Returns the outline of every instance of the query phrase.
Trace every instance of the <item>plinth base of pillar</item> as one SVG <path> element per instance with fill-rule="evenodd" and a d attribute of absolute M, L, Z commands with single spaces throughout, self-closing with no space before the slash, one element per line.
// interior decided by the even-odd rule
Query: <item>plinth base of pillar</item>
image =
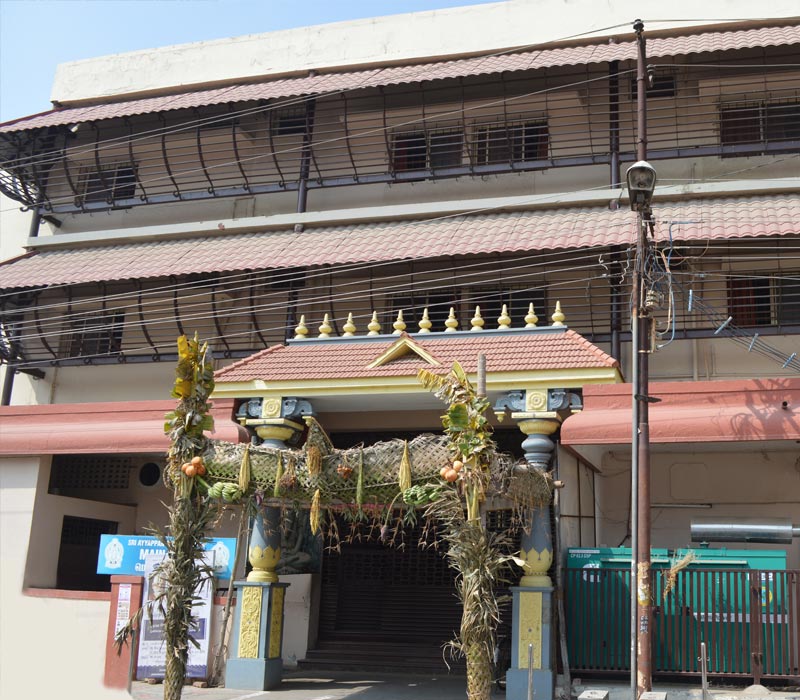
<path fill-rule="evenodd" d="M 509 669 L 506 674 L 506 700 L 528 700 L 528 669 Z M 553 700 L 555 681 L 553 672 L 549 670 L 533 670 L 533 696 L 537 700 Z"/>
<path fill-rule="evenodd" d="M 225 677 L 225 687 L 230 689 L 251 690 L 268 690 L 276 688 L 281 684 L 283 666 L 281 658 L 273 659 L 229 658 L 226 664 Z"/>

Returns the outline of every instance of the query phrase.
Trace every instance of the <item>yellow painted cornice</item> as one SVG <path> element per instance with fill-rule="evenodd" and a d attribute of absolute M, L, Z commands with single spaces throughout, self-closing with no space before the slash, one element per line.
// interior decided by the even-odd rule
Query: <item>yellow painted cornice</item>
<path fill-rule="evenodd" d="M 437 366 L 441 366 L 442 363 L 420 345 L 408 336 L 404 335 L 395 342 L 372 362 L 366 367 L 369 369 L 374 369 L 385 365 L 401 357 L 410 353 L 415 354 L 430 365 Z"/>
<path fill-rule="evenodd" d="M 351 396 L 360 394 L 409 393 L 429 394 L 414 375 L 399 376 L 294 380 L 271 382 L 256 380 L 245 382 L 221 382 L 216 385 L 212 398 L 240 398 L 261 397 L 267 395 L 282 396 L 301 395 L 308 398 L 316 396 Z M 606 384 L 623 382 L 617 367 L 579 368 L 551 370 L 487 373 L 487 391 L 508 391 L 522 389 L 576 388 L 591 384 Z M 474 382 L 477 376 L 473 373 L 470 377 Z"/>

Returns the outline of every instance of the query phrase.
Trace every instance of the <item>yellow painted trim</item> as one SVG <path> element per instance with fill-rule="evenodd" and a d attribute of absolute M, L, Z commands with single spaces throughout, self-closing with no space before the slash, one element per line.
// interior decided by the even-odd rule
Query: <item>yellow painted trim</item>
<path fill-rule="evenodd" d="M 285 587 L 277 587 L 272 589 L 272 605 L 270 623 L 270 635 L 267 659 L 279 658 L 281 654 L 282 629 L 284 616 L 284 607 Z"/>
<path fill-rule="evenodd" d="M 261 622 L 262 590 L 259 586 L 245 586 L 241 593 L 241 605 L 238 648 L 238 658 L 258 658 L 258 652 Z"/>
<path fill-rule="evenodd" d="M 419 383 L 416 376 L 405 376 L 349 378 L 335 379 L 330 378 L 273 382 L 254 380 L 250 382 L 218 383 L 211 398 L 247 398 L 271 395 L 304 395 L 308 398 L 315 396 L 334 396 L 354 394 L 405 393 L 430 393 Z M 576 368 L 576 369 L 487 373 L 487 389 L 491 391 L 506 391 L 524 388 L 529 391 L 540 391 L 553 388 L 580 387 L 590 384 L 622 383 L 621 375 L 616 368 Z M 473 374 L 469 378 L 474 381 L 477 375 Z"/>
<path fill-rule="evenodd" d="M 521 591 L 519 597 L 519 622 L 518 669 L 528 669 L 528 652 L 529 644 L 533 644 L 533 669 L 540 669 L 542 665 L 542 593 L 537 591 Z"/>
<path fill-rule="evenodd" d="M 367 366 L 368 369 L 374 369 L 389 363 L 398 358 L 410 353 L 414 353 L 430 365 L 437 366 L 441 366 L 441 363 L 421 346 L 408 337 L 404 337 L 399 339 Z"/>

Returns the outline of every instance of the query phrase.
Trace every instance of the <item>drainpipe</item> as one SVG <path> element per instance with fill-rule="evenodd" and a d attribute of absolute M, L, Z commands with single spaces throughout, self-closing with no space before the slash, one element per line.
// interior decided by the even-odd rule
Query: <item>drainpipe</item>
<path fill-rule="evenodd" d="M 314 125 L 315 111 L 315 101 L 309 101 L 306 107 L 306 127 L 303 138 L 302 153 L 301 158 L 296 212 L 301 213 L 305 212 L 307 208 L 308 180 L 310 172 L 311 154 L 311 145 Z M 298 224 L 294 229 L 302 231 L 302 224 Z"/>
<path fill-rule="evenodd" d="M 16 343 L 12 339 L 10 343 L 10 354 L 3 383 L 2 392 L 0 396 L 0 405 L 5 406 L 10 405 L 14 382 L 14 378 L 17 372 L 14 362 L 18 356 Z M 38 234 L 41 217 L 39 211 L 38 203 L 34 206 L 28 237 L 35 238 Z"/>
<path fill-rule="evenodd" d="M 619 120 L 619 61 L 614 60 L 609 63 L 609 140 L 610 162 L 610 187 L 614 189 L 620 187 Z"/>
<path fill-rule="evenodd" d="M 621 188 L 620 175 L 619 129 L 619 61 L 611 61 L 609 65 L 609 135 L 610 169 L 609 176 L 611 189 L 617 189 Z M 611 277 L 610 281 L 611 289 L 611 356 L 621 363 L 621 341 L 620 337 L 622 322 L 621 306 L 623 301 L 620 284 Z M 612 258 L 615 270 L 620 264 L 621 249 L 615 246 L 612 250 Z M 618 199 L 611 202 L 612 207 L 618 205 Z"/>

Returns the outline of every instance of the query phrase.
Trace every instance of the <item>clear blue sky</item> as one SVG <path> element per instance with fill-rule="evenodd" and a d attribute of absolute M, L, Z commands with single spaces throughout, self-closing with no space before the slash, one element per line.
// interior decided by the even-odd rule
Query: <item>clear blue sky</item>
<path fill-rule="evenodd" d="M 236 36 L 367 17 L 487 3 L 491 0 L 0 0 L 0 122 L 49 109 L 49 95 L 57 64 L 104 55 L 190 42 Z"/>

